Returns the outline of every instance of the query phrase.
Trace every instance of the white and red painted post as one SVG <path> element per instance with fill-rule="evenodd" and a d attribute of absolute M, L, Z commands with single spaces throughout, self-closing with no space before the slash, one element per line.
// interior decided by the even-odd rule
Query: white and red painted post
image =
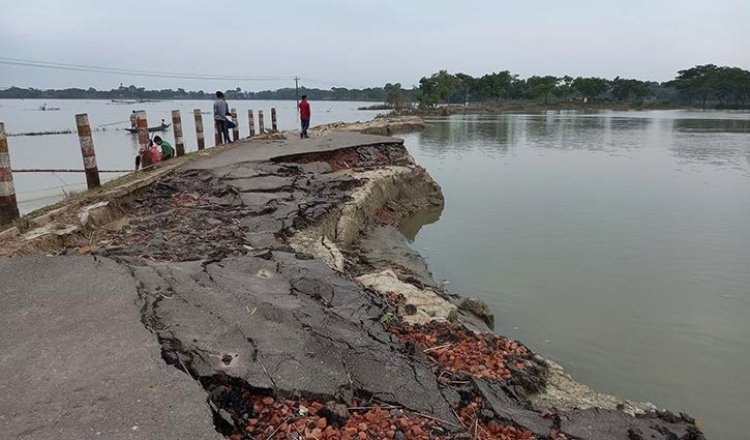
<path fill-rule="evenodd" d="M 194 116 L 196 132 L 197 140 L 197 147 L 199 151 L 205 149 L 205 143 L 204 128 L 203 123 L 202 114 L 200 109 L 194 109 Z"/>
<path fill-rule="evenodd" d="M 9 223 L 19 218 L 19 213 L 11 169 L 8 145 L 4 123 L 0 121 L 0 225 Z"/>
<path fill-rule="evenodd" d="M 171 113 L 172 118 L 173 130 L 175 141 L 175 148 L 177 157 L 182 157 L 185 153 L 185 148 L 181 120 L 181 115 L 179 110 L 173 110 Z"/>
<path fill-rule="evenodd" d="M 248 112 L 249 130 L 249 135 L 250 137 L 255 136 L 255 126 L 254 121 L 253 110 L 249 108 Z"/>
<path fill-rule="evenodd" d="M 233 134 L 232 138 L 235 143 L 239 140 L 239 130 L 238 117 L 237 110 L 234 108 L 231 109 L 232 122 L 234 123 Z"/>
<path fill-rule="evenodd" d="M 259 110 L 258 113 L 259 130 L 259 134 L 264 134 L 264 117 L 263 110 Z"/>
<path fill-rule="evenodd" d="M 95 150 L 89 122 L 88 115 L 85 113 L 75 115 L 77 129 L 84 167 L 88 189 L 93 189 L 101 186 L 98 168 L 96 160 Z"/>
<path fill-rule="evenodd" d="M 148 149 L 150 142 L 150 138 L 148 130 L 148 125 L 146 112 L 143 110 L 136 111 L 136 124 L 139 147 L 139 153 Z M 141 166 L 145 168 L 152 165 L 150 154 L 143 154 L 141 157 Z"/>
<path fill-rule="evenodd" d="M 271 108 L 271 116 L 272 128 L 273 132 L 277 132 L 278 131 L 277 120 L 276 110 L 275 108 Z"/>

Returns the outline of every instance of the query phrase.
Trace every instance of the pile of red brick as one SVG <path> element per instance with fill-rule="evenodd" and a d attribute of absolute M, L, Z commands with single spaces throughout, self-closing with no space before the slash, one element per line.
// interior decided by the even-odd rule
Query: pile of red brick
<path fill-rule="evenodd" d="M 376 405 L 368 408 L 343 408 L 345 415 L 339 411 L 334 411 L 319 402 L 277 400 L 271 397 L 255 396 L 250 398 L 253 411 L 252 417 L 247 420 L 246 433 L 232 435 L 231 440 L 250 439 L 309 439 L 332 440 L 377 439 L 394 439 L 399 438 L 417 440 L 442 439 L 441 430 L 434 421 L 424 417 L 409 414 L 401 410 L 384 409 Z"/>
<path fill-rule="evenodd" d="M 437 365 L 453 374 L 464 374 L 479 378 L 485 378 L 499 380 L 510 380 L 513 375 L 508 367 L 510 363 L 519 370 L 525 369 L 526 361 L 530 355 L 528 349 L 520 343 L 503 337 L 487 333 L 476 334 L 460 326 L 445 322 L 434 321 L 423 325 L 414 325 L 403 323 L 390 327 L 403 343 L 413 343 L 419 346 Z M 451 381 L 441 374 L 440 381 Z"/>
<path fill-rule="evenodd" d="M 467 429 L 472 439 L 481 440 L 528 440 L 533 437 L 533 433 L 527 430 L 506 425 L 501 423 L 494 419 L 486 419 L 480 416 L 480 412 L 484 403 L 480 397 L 459 410 L 458 415 L 461 421 Z"/>

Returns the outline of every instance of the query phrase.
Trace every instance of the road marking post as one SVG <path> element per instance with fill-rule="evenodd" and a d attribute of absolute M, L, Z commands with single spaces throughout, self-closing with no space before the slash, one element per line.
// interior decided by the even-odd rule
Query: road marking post
<path fill-rule="evenodd" d="M 249 130 L 249 135 L 250 137 L 255 136 L 255 126 L 254 121 L 253 110 L 251 109 L 249 110 L 248 110 Z"/>
<path fill-rule="evenodd" d="M 8 143 L 4 123 L 0 121 L 0 225 L 10 223 L 20 217 L 17 202 L 10 162 Z"/>
<path fill-rule="evenodd" d="M 231 112 L 232 121 L 234 124 L 232 136 L 233 141 L 236 142 L 239 140 L 239 128 L 237 111 L 234 107 L 233 109 L 232 107 Z"/>
<path fill-rule="evenodd" d="M 85 113 L 75 115 L 77 129 L 84 167 L 88 189 L 93 189 L 101 186 L 100 180 L 91 130 L 89 122 L 88 115 Z"/>
<path fill-rule="evenodd" d="M 197 147 L 199 151 L 205 149 L 205 140 L 203 123 L 202 114 L 200 109 L 194 109 L 194 115 L 196 132 L 197 140 Z"/>
<path fill-rule="evenodd" d="M 175 144 L 175 148 L 177 157 L 182 157 L 185 153 L 185 148 L 182 128 L 181 119 L 181 115 L 179 110 L 172 110 L 171 114 L 172 118 L 173 129 Z"/>

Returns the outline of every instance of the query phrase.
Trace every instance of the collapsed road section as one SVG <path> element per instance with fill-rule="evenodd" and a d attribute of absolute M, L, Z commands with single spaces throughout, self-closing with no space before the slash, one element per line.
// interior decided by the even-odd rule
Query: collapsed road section
<path fill-rule="evenodd" d="M 397 227 L 416 213 L 440 210 L 443 200 L 439 186 L 411 158 L 401 140 L 386 137 L 334 133 L 308 142 L 277 139 L 245 142 L 167 174 L 127 196 L 61 214 L 45 233 L 29 231 L 14 239 L 16 257 L 0 261 L 0 299 L 4 325 L 0 340 L 0 426 L 12 438 L 92 438 L 375 439 L 704 439 L 694 419 L 599 395 L 576 404 L 576 392 L 559 398 L 563 373 L 521 343 L 493 334 L 494 315 L 480 300 L 459 298 L 438 288 L 421 257 L 408 248 Z"/>

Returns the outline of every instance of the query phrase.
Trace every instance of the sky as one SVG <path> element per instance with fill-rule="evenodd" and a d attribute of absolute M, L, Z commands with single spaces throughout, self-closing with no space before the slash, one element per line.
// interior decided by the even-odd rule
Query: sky
<path fill-rule="evenodd" d="M 14 86 L 43 88 L 90 87 L 105 89 L 131 84 L 148 88 L 225 89 L 262 90 L 293 86 L 296 75 L 306 87 L 366 87 L 398 82 L 407 88 L 440 69 L 477 76 L 505 69 L 524 77 L 535 75 L 622 77 L 661 81 L 671 80 L 678 70 L 705 63 L 750 68 L 750 0 L 635 0 L 614 2 L 607 0 L 540 0 L 523 2 L 506 0 L 339 0 L 327 1 L 277 0 L 253 1 L 171 1 L 48 0 L 18 1 L 2 0 L 4 13 L 0 20 L 0 58 L 6 58 L 146 71 L 239 77 L 243 80 L 222 81 L 199 79 L 161 78 L 48 69 L 0 64 L 0 87 Z"/>

